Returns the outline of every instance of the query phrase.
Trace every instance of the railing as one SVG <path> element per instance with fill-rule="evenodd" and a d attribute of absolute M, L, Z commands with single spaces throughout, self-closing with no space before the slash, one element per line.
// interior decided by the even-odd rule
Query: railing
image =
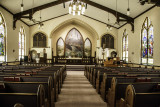
<path fill-rule="evenodd" d="M 95 57 L 90 57 L 76 58 L 69 58 L 61 57 L 53 56 L 53 60 L 52 60 L 54 64 L 86 64 L 84 65 L 91 64 L 96 64 L 96 60 Z"/>

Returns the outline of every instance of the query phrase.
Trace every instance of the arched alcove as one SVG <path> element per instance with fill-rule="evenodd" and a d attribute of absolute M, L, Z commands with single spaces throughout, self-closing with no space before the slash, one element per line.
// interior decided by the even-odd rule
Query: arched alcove
<path fill-rule="evenodd" d="M 74 28 L 70 30 L 67 35 L 65 41 L 65 57 L 68 58 L 82 58 L 83 56 L 83 49 L 84 51 L 83 47 L 84 48 L 83 44 L 84 44 L 82 35 L 81 34 L 76 28 Z"/>
<path fill-rule="evenodd" d="M 60 37 L 57 42 L 57 56 L 64 56 L 64 46 L 65 48 L 64 40 Z"/>
<path fill-rule="evenodd" d="M 78 19 L 72 18 L 74 19 L 72 19 L 65 21 L 57 26 L 57 27 L 53 29 L 51 35 L 50 34 L 51 42 L 51 48 L 53 48 L 53 49 L 54 56 L 57 56 L 57 45 L 56 45 L 59 38 L 61 37 L 64 41 L 64 43 L 66 39 L 66 35 L 68 35 L 69 31 L 74 28 L 78 30 L 83 38 L 83 43 L 85 39 L 86 41 L 86 38 L 89 38 L 92 43 L 92 47 L 93 46 L 91 51 L 91 55 L 94 55 L 95 51 L 96 51 L 97 39 L 99 39 L 99 37 L 96 31 L 87 24 L 83 23 L 84 22 Z M 84 54 L 84 47 L 83 49 L 83 56 Z M 83 44 L 84 46 L 84 43 Z"/>
<path fill-rule="evenodd" d="M 84 55 L 88 57 L 91 56 L 92 46 L 92 44 L 89 38 L 86 38 L 85 42 L 84 43 Z"/>
<path fill-rule="evenodd" d="M 107 48 L 114 49 L 114 37 L 113 36 L 109 34 L 106 34 L 102 36 L 101 41 L 101 47 L 103 48 Z"/>
<path fill-rule="evenodd" d="M 38 33 L 34 34 L 33 39 L 33 47 L 37 47 L 42 48 L 43 47 L 47 47 L 47 43 L 46 39 L 47 41 L 47 37 L 44 33 L 40 32 L 36 32 Z"/>

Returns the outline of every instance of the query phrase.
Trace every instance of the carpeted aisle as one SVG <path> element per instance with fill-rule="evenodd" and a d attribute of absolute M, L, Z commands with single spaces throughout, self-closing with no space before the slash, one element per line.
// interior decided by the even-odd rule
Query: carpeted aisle
<path fill-rule="evenodd" d="M 107 104 L 99 97 L 101 96 L 97 94 L 96 91 L 89 82 L 84 75 L 84 71 L 67 71 L 67 76 L 65 80 L 60 94 L 58 100 L 55 105 L 55 107 L 107 107 Z"/>

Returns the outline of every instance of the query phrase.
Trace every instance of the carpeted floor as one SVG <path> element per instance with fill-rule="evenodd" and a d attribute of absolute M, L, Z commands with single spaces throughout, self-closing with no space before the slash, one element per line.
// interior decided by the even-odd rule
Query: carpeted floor
<path fill-rule="evenodd" d="M 107 107 L 107 104 L 99 97 L 101 96 L 97 94 L 96 91 L 89 82 L 84 75 L 84 71 L 67 71 L 67 76 L 65 80 L 60 94 L 58 100 L 55 105 L 55 107 Z"/>

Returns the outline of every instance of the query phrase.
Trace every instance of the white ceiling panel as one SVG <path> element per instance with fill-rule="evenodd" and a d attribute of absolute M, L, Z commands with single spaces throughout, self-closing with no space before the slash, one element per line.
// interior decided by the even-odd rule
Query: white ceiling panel
<path fill-rule="evenodd" d="M 14 13 L 19 13 L 20 12 L 20 8 L 21 6 L 22 0 L 0 0 L 0 4 L 1 4 L 13 13 L 16 14 Z M 45 4 L 55 1 L 57 0 L 24 0 L 23 1 L 24 7 L 24 11 L 33 8 L 31 7 L 35 7 Z M 34 5 L 33 6 L 33 1 L 34 1 Z"/>
<path fill-rule="evenodd" d="M 139 0 L 129 0 L 129 6 L 131 14 L 130 16 L 133 18 L 137 16 L 148 9 L 154 5 L 152 4 L 150 4 L 140 5 Z M 116 0 L 90 0 L 92 1 L 99 4 L 112 9 L 115 10 L 116 10 Z M 122 13 L 126 15 L 128 6 L 128 0 L 117 0 L 117 11 Z"/>

